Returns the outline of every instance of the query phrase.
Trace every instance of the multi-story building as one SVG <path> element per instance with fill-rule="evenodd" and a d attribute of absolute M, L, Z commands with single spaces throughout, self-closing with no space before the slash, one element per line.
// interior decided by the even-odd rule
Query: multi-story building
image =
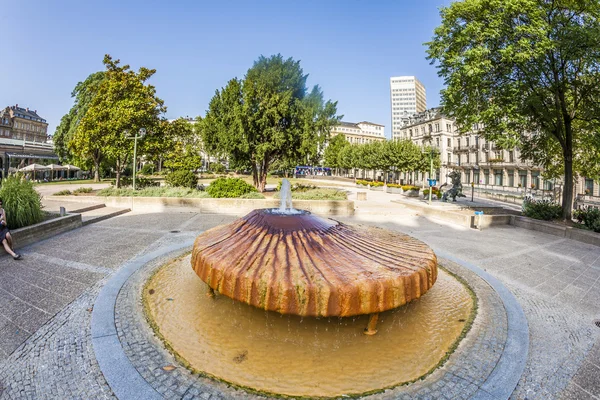
<path fill-rule="evenodd" d="M 403 124 L 402 119 L 426 110 L 426 93 L 425 88 L 419 80 L 414 76 L 399 76 L 390 78 L 390 92 L 392 123 L 392 136 L 398 134 Z"/>
<path fill-rule="evenodd" d="M 37 110 L 31 110 L 28 108 L 22 108 L 17 105 L 0 110 L 0 178 L 23 167 L 32 163 L 49 164 L 58 161 L 58 157 L 54 154 L 53 144 L 48 142 L 48 137 L 47 133 L 48 125 L 46 121 L 37 114 Z"/>
<path fill-rule="evenodd" d="M 559 180 L 544 180 L 543 175 L 543 168 L 530 162 L 521 159 L 519 149 L 502 149 L 492 141 L 487 141 L 482 134 L 483 126 L 476 124 L 466 133 L 459 133 L 454 120 L 442 114 L 440 108 L 433 108 L 403 119 L 403 125 L 398 133 L 393 135 L 393 139 L 409 139 L 423 147 L 430 146 L 435 148 L 440 152 L 441 168 L 434 172 L 434 177 L 441 183 L 449 182 L 448 173 L 453 170 L 460 172 L 462 185 L 466 186 L 473 183 L 476 190 L 487 191 L 514 192 L 521 195 L 530 191 L 553 191 L 564 184 Z M 596 200 L 600 205 L 600 183 L 589 178 L 581 177 L 575 182 L 575 193 L 583 204 L 593 204 Z M 429 173 L 406 173 L 399 179 L 416 184 L 423 184 Z M 556 190 L 557 196 L 560 190 Z"/>
<path fill-rule="evenodd" d="M 357 123 L 345 122 L 341 121 L 340 124 L 334 127 L 331 132 L 332 137 L 342 133 L 350 144 L 360 144 L 371 143 L 375 141 L 386 141 L 384 127 L 385 126 L 365 121 Z"/>

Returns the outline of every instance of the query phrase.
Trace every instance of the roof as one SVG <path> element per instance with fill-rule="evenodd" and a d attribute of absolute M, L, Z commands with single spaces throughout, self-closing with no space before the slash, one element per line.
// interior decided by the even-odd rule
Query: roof
<path fill-rule="evenodd" d="M 357 124 L 368 124 L 378 126 L 384 127 L 384 125 L 374 123 L 367 121 L 362 121 Z"/>
<path fill-rule="evenodd" d="M 17 105 L 13 106 L 10 106 L 10 108 L 13 112 L 14 117 L 18 117 L 32 120 L 42 122 L 46 122 L 46 120 L 41 117 L 37 114 L 37 110 L 31 110 L 27 108 L 22 108 Z"/>
<path fill-rule="evenodd" d="M 350 122 L 348 122 L 340 121 L 339 125 L 342 126 L 355 128 L 359 129 L 358 124 Z"/>

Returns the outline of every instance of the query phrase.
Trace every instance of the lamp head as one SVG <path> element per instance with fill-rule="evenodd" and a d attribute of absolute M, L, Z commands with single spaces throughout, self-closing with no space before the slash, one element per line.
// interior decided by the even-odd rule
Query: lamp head
<path fill-rule="evenodd" d="M 146 129 L 145 128 L 141 128 L 139 131 L 139 135 L 143 137 L 143 135 L 144 137 L 146 133 Z"/>

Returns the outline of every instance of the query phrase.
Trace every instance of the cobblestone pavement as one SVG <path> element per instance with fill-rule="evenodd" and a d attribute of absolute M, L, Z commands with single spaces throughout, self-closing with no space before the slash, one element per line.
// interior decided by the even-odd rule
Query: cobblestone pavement
<path fill-rule="evenodd" d="M 23 249 L 24 260 L 17 262 L 0 254 L 0 399 L 45 398 L 112 398 L 111 393 L 94 359 L 89 330 L 91 307 L 100 288 L 123 263 L 136 255 L 155 249 L 163 245 L 193 238 L 203 229 L 233 220 L 231 216 L 188 213 L 139 214 L 130 213 L 63 234 Z M 390 200 L 394 196 L 383 193 L 369 192 L 369 201 L 357 203 L 357 215 L 344 219 L 351 222 L 371 224 L 411 234 L 432 246 L 486 269 L 513 292 L 526 313 L 530 331 L 530 348 L 526 369 L 512 399 L 600 399 L 600 347 L 597 343 L 600 331 L 592 322 L 600 317 L 600 248 L 542 233 L 506 226 L 477 231 L 422 217 Z M 186 398 L 247 398 L 248 393 L 230 389 L 219 383 L 207 392 L 191 384 L 184 385 L 189 391 L 181 395 Z M 419 384 L 407 388 L 416 392 L 378 394 L 380 398 L 435 397 Z M 450 383 L 467 382 L 466 371 L 449 371 Z M 132 341 L 124 343 L 125 350 L 138 354 L 144 344 Z M 162 379 L 173 392 L 173 374 Z M 174 362 L 163 354 L 152 363 Z M 455 398 L 451 391 L 443 391 L 438 398 Z M 155 370 L 143 372 L 152 382 Z M 128 329 L 120 324 L 122 336 Z M 155 356 L 146 352 L 147 360 Z M 353 197 L 356 190 L 348 188 Z"/>

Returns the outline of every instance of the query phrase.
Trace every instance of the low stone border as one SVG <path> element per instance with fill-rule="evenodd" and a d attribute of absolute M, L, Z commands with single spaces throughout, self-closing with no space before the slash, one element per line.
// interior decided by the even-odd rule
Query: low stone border
<path fill-rule="evenodd" d="M 14 239 L 14 248 L 18 249 L 54 236 L 80 227 L 82 226 L 82 218 L 80 214 L 67 214 L 66 216 L 54 218 L 37 224 L 13 230 L 10 231 Z"/>
<path fill-rule="evenodd" d="M 153 272 L 176 253 L 181 254 L 190 248 L 191 243 L 162 248 L 128 262 L 102 290 L 96 301 L 92 317 L 92 340 L 100 368 L 118 398 L 171 398 L 175 399 L 208 398 L 212 396 L 244 399 L 265 397 L 231 387 L 227 384 L 192 374 L 183 367 L 162 368 L 169 365 L 178 366 L 177 362 L 153 333 L 146 321 L 142 311 L 141 291 L 144 283 Z M 528 339 L 527 322 L 519 305 L 509 291 L 497 280 L 475 266 L 438 251 L 439 256 L 450 260 L 441 262 L 451 273 L 456 273 L 468 282 L 479 298 L 479 310 L 471 331 L 445 364 L 423 380 L 366 397 L 372 399 L 405 396 L 411 398 L 432 397 L 495 399 L 509 398 L 520 377 L 527 359 Z M 490 285 L 479 277 L 479 272 Z"/>
<path fill-rule="evenodd" d="M 267 208 L 278 208 L 280 203 L 278 199 L 237 199 L 189 198 L 145 197 L 111 197 L 89 196 L 45 196 L 49 200 L 88 203 L 102 201 L 109 207 L 128 208 L 133 211 L 160 212 L 168 208 L 171 211 L 193 212 L 205 213 L 246 214 L 254 209 Z M 354 202 L 349 200 L 294 200 L 294 207 L 315 213 L 330 216 L 349 216 L 354 214 Z"/>
<path fill-rule="evenodd" d="M 541 232 L 557 236 L 562 237 L 589 244 L 600 246 L 600 234 L 588 230 L 559 225 L 548 222 L 520 216 L 511 216 L 510 220 L 510 224 L 517 227 Z"/>

